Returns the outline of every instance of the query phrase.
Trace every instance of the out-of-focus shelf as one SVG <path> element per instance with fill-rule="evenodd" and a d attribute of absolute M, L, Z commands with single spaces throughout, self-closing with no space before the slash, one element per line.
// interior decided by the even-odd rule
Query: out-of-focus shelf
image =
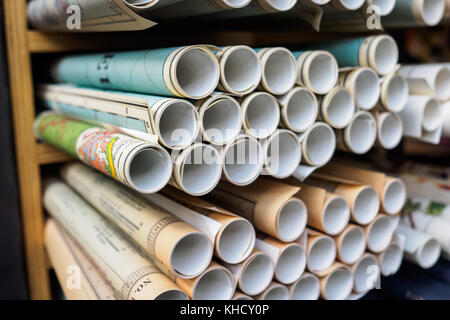
<path fill-rule="evenodd" d="M 68 154 L 63 152 L 52 146 L 48 144 L 44 143 L 37 143 L 36 150 L 37 154 L 37 158 L 40 165 L 52 164 L 59 163 L 67 162 L 73 160 L 74 160 L 74 158 Z"/>

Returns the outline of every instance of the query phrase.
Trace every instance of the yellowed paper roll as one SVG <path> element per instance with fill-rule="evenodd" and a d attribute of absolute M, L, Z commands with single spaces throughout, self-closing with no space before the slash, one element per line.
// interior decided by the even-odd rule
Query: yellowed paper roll
<path fill-rule="evenodd" d="M 316 231 L 308 229 L 307 244 L 307 263 L 306 265 L 308 270 L 313 273 L 318 274 L 326 270 L 332 265 L 335 260 L 336 256 L 336 247 L 335 243 L 332 238 L 326 235 Z"/>
<path fill-rule="evenodd" d="M 289 300 L 290 296 L 288 288 L 284 285 L 281 284 L 274 281 L 262 292 L 262 293 L 255 297 L 256 300 Z"/>
<path fill-rule="evenodd" d="M 320 295 L 320 283 L 319 279 L 316 275 L 306 272 L 296 281 L 296 282 L 288 287 L 291 295 L 291 300 L 318 300 Z"/>
<path fill-rule="evenodd" d="M 351 269 L 345 265 L 337 262 L 330 267 L 319 274 L 321 290 L 321 298 L 328 300 L 345 300 L 350 294 L 352 290 L 353 286 L 353 277 Z"/>
<path fill-rule="evenodd" d="M 371 223 L 363 227 L 366 237 L 367 249 L 374 253 L 378 253 L 386 249 L 389 245 L 392 239 L 394 233 L 394 229 L 392 221 L 388 216 L 383 214 L 379 214 Z"/>
<path fill-rule="evenodd" d="M 366 248 L 366 237 L 363 229 L 359 226 L 353 224 L 349 224 L 339 235 L 334 238 L 336 243 L 337 251 L 337 259 L 342 262 L 346 264 L 353 264 L 363 255 Z"/>
<path fill-rule="evenodd" d="M 341 129 L 345 127 L 350 123 L 353 116 L 355 112 L 355 106 L 354 99 L 351 92 L 345 87 L 341 86 L 336 86 L 324 95 L 317 96 L 319 107 L 319 119 L 325 122 L 335 129 Z"/>

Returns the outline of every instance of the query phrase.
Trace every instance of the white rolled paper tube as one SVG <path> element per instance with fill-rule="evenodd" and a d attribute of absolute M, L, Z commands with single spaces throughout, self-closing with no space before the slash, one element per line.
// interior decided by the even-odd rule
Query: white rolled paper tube
<path fill-rule="evenodd" d="M 309 128 L 316 120 L 318 115 L 318 102 L 316 96 L 308 89 L 301 87 L 295 87 L 285 95 L 278 97 L 281 107 L 281 115 L 282 123 L 286 128 L 296 132 L 303 132 Z"/>
<path fill-rule="evenodd" d="M 399 114 L 403 125 L 403 135 L 420 139 L 425 135 L 424 130 L 430 132 L 434 131 L 440 127 L 442 123 L 442 108 L 439 103 L 438 100 L 430 96 L 414 95 L 409 95 L 406 106 Z"/>
<path fill-rule="evenodd" d="M 394 9 L 396 2 L 396 0 L 372 0 L 372 5 L 376 6 L 379 10 L 379 13 L 377 13 L 381 16 L 385 16 L 392 12 L 393 8 Z"/>
<path fill-rule="evenodd" d="M 255 232 L 253 227 L 249 221 L 245 219 L 238 219 L 229 223 L 217 236 L 216 240 L 219 253 L 222 260 L 228 263 L 240 263 L 250 254 L 254 247 L 255 243 Z"/>
<path fill-rule="evenodd" d="M 443 113 L 440 104 L 436 99 L 432 98 L 427 101 L 424 107 L 423 111 L 422 128 L 427 131 L 433 131 L 437 129 L 441 124 L 443 120 L 442 119 L 442 115 Z"/>
<path fill-rule="evenodd" d="M 383 35 L 371 36 L 366 38 L 361 44 L 358 57 L 361 65 L 368 66 L 380 75 L 385 75 L 391 73 L 398 63 L 399 53 L 397 44 L 391 36 L 385 34 Z"/>
<path fill-rule="evenodd" d="M 391 243 L 387 248 L 378 255 L 378 260 L 380 267 L 381 274 L 384 276 L 389 276 L 395 274 L 399 269 L 401 265 L 403 258 L 403 251 L 399 244 L 395 243 Z"/>
<path fill-rule="evenodd" d="M 450 69 L 446 65 L 440 64 L 422 64 L 420 65 L 407 65 L 400 68 L 398 72 L 402 75 L 407 78 L 410 93 L 417 95 L 432 95 L 441 101 L 450 98 Z"/>
<path fill-rule="evenodd" d="M 264 168 L 265 173 L 269 174 L 274 177 L 280 179 L 290 177 L 300 164 L 302 153 L 301 148 L 296 135 L 292 131 L 284 129 L 279 129 L 263 142 L 264 158 L 265 167 Z"/>
<path fill-rule="evenodd" d="M 374 188 L 367 186 L 358 191 L 353 204 L 353 210 L 352 214 L 353 220 L 357 223 L 361 225 L 366 225 L 374 220 L 379 211 L 380 205 L 380 200 L 378 195 Z"/>
<path fill-rule="evenodd" d="M 407 27 L 424 26 L 435 26 L 441 21 L 444 15 L 445 7 L 445 0 L 409 0 L 407 1 L 397 1 L 391 14 L 382 19 L 383 26 L 392 27 L 399 27 L 403 28 Z"/>
<path fill-rule="evenodd" d="M 275 95 L 281 95 L 285 94 L 294 87 L 297 77 L 297 68 L 295 59 L 293 55 L 288 49 L 280 47 L 276 47 L 272 48 L 264 48 L 256 51 L 261 61 L 263 70 L 261 82 L 261 87 L 268 92 Z"/>
<path fill-rule="evenodd" d="M 378 262 L 376 258 L 373 254 L 367 253 L 362 256 L 355 264 L 352 268 L 354 282 L 353 287 L 353 291 L 356 293 L 361 293 L 366 292 L 374 288 L 379 280 L 380 276 L 380 268 Z"/>
<path fill-rule="evenodd" d="M 302 150 L 302 159 L 308 164 L 314 166 L 320 166 L 325 164 L 330 161 L 335 151 L 336 147 L 336 137 L 334 132 L 331 127 L 327 124 L 322 122 L 317 122 L 306 131 L 303 138 L 301 142 Z"/>
<path fill-rule="evenodd" d="M 306 227 L 307 221 L 307 210 L 306 206 L 303 201 L 297 198 L 292 198 L 287 201 L 281 209 L 279 214 L 277 223 L 279 236 L 277 238 L 284 242 L 289 242 L 294 241 L 300 237 Z"/>
<path fill-rule="evenodd" d="M 209 269 L 197 278 L 194 285 L 193 296 L 193 300 L 230 300 L 234 294 L 235 288 L 235 281 L 233 276 L 229 270 L 221 266 L 217 266 Z"/>
<path fill-rule="evenodd" d="M 377 127 L 377 138 L 379 143 L 383 148 L 388 150 L 393 149 L 398 146 L 402 139 L 403 135 L 403 125 L 400 117 L 396 113 L 390 112 L 384 112 L 376 115 Z"/>
<path fill-rule="evenodd" d="M 371 252 L 378 253 L 386 249 L 389 245 L 392 239 L 394 231 L 392 227 L 392 223 L 389 217 L 385 215 L 379 215 L 368 225 L 363 227 L 365 231 L 366 235 L 367 243 L 367 247 Z"/>
<path fill-rule="evenodd" d="M 345 85 L 352 93 L 354 97 L 356 106 L 363 110 L 369 110 L 374 108 L 379 99 L 380 95 L 380 84 L 379 79 L 376 73 L 371 68 L 365 67 L 361 67 L 349 72 L 346 77 L 345 81 Z"/>
<path fill-rule="evenodd" d="M 343 300 L 347 298 L 350 294 L 352 290 L 353 284 L 353 276 L 351 270 L 346 266 L 342 265 L 334 270 L 323 280 L 322 297 L 327 300 Z"/>
<path fill-rule="evenodd" d="M 294 282 L 301 276 L 305 269 L 306 265 L 306 255 L 305 251 L 302 246 L 296 243 L 292 243 L 282 251 L 279 256 L 275 268 L 275 276 L 278 281 L 284 284 L 290 284 Z"/>
<path fill-rule="evenodd" d="M 324 235 L 313 239 L 313 243 L 308 245 L 307 256 L 307 267 L 309 271 L 314 272 L 324 270 L 331 266 L 335 260 L 336 256 L 336 247 L 335 243 L 331 237 Z"/>
<path fill-rule="evenodd" d="M 380 94 L 380 102 L 382 107 L 385 111 L 396 112 L 400 112 L 406 105 L 409 93 L 409 88 L 408 83 L 405 77 L 399 74 L 392 74 L 388 75 L 382 80 Z"/>
<path fill-rule="evenodd" d="M 353 264 L 363 255 L 366 248 L 366 240 L 364 232 L 359 226 L 351 225 L 344 230 L 342 234 L 337 237 L 337 249 L 338 257 L 340 261 L 346 264 Z"/>
<path fill-rule="evenodd" d="M 333 1 L 335 0 L 332 1 L 332 8 L 335 10 L 353 11 L 359 9 L 365 2 L 365 0 L 339 0 Z"/>
<path fill-rule="evenodd" d="M 259 139 L 267 138 L 269 136 L 275 131 L 280 121 L 280 112 L 278 103 L 272 95 L 264 92 L 255 92 L 244 98 L 241 102 L 241 106 L 243 114 L 243 128 L 246 134 Z"/>
<path fill-rule="evenodd" d="M 407 192 L 406 187 L 404 183 L 401 179 L 389 179 L 385 184 L 383 191 L 383 195 L 381 201 L 382 207 L 385 213 L 393 215 L 399 213 L 404 206 L 406 202 Z"/>
<path fill-rule="evenodd" d="M 289 300 L 290 295 L 287 287 L 281 284 L 275 282 L 271 282 L 273 283 L 261 294 L 258 297 L 259 300 Z"/>
<path fill-rule="evenodd" d="M 264 159 L 263 148 L 258 140 L 247 135 L 241 135 L 234 141 L 224 147 L 223 152 L 223 175 L 228 181 L 236 185 L 243 186 L 250 184 L 258 178 L 263 168 Z"/>
<path fill-rule="evenodd" d="M 196 196 L 200 196 L 209 192 L 219 183 L 222 172 L 221 158 L 219 152 L 212 147 L 201 143 L 197 143 L 182 151 L 176 158 L 174 162 L 174 169 L 172 182 L 180 189 L 189 194 Z"/>
<path fill-rule="evenodd" d="M 327 199 L 323 209 L 322 222 L 323 231 L 330 235 L 335 235 L 341 232 L 347 225 L 349 221 L 350 217 L 350 208 L 347 202 L 343 197 L 334 195 L 331 199 Z"/>
<path fill-rule="evenodd" d="M 319 107 L 320 109 L 319 114 L 320 118 L 324 120 L 328 124 L 332 127 L 336 129 L 341 129 L 347 126 L 350 122 L 355 112 L 355 107 L 354 100 L 350 91 L 346 88 L 341 86 L 337 86 L 325 95 L 318 98 L 319 102 Z"/>
<path fill-rule="evenodd" d="M 291 9 L 296 5 L 297 1 L 298 0 L 256 0 L 260 7 L 264 9 L 265 11 L 270 12 L 282 12 L 287 11 Z"/>
<path fill-rule="evenodd" d="M 318 277 L 310 273 L 304 273 L 294 284 L 290 286 L 291 300 L 318 300 L 320 293 L 320 283 Z"/>
<path fill-rule="evenodd" d="M 259 251 L 251 261 L 246 264 L 244 268 L 241 272 L 239 279 L 239 285 L 241 290 L 245 293 L 252 296 L 257 295 L 264 291 L 269 285 L 273 277 L 274 273 L 274 264 L 271 258 L 267 255 Z"/>
<path fill-rule="evenodd" d="M 356 154 L 362 154 L 366 153 L 371 149 L 375 142 L 377 137 L 377 126 L 375 118 L 369 112 L 363 111 L 358 111 L 353 117 L 349 125 L 344 129 L 337 133 L 338 148 L 345 150 L 350 151 Z"/>

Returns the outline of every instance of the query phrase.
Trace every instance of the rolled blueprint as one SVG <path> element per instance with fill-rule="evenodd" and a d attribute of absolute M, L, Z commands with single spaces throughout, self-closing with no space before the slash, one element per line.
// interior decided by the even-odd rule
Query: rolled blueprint
<path fill-rule="evenodd" d="M 335 237 L 335 239 L 337 250 L 337 259 L 342 262 L 346 264 L 353 264 L 363 255 L 366 248 L 366 238 L 363 229 L 359 226 L 351 224 L 346 227 L 342 233 Z"/>
<path fill-rule="evenodd" d="M 363 110 L 369 110 L 375 107 L 380 97 L 380 88 L 379 79 L 375 72 L 371 68 L 365 67 L 361 67 L 340 72 L 339 84 L 346 87 L 352 94 L 355 100 L 355 106 Z"/>
<path fill-rule="evenodd" d="M 383 26 L 391 28 L 401 28 L 419 26 L 433 26 L 438 24 L 443 18 L 445 7 L 445 0 L 397 0 L 393 11 L 388 15 L 382 18 L 381 22 Z"/>
<path fill-rule="evenodd" d="M 387 216 L 380 213 L 373 221 L 366 226 L 363 227 L 366 237 L 367 249 L 374 253 L 378 253 L 385 250 L 389 245 L 392 239 L 393 235 L 395 229 L 392 224 L 392 220 Z"/>
<path fill-rule="evenodd" d="M 401 119 L 397 113 L 389 112 L 383 112 L 381 113 L 375 112 L 375 118 L 377 126 L 377 141 L 383 148 L 388 150 L 393 149 L 398 146 L 402 139 L 403 133 L 403 125 Z"/>
<path fill-rule="evenodd" d="M 256 49 L 258 57 L 260 58 L 262 65 L 262 76 L 260 88 L 274 95 L 283 95 L 293 88 L 297 80 L 297 67 L 295 58 L 292 53 L 288 49 L 280 47 L 273 47 L 271 48 L 266 48 Z"/>
<path fill-rule="evenodd" d="M 63 179 L 89 203 L 113 224 L 125 233 L 150 255 L 160 261 L 178 277 L 183 278 L 194 278 L 204 271 L 211 261 L 213 249 L 208 237 L 167 211 L 151 203 L 110 179 L 78 163 L 65 165 L 60 173 Z"/>
<path fill-rule="evenodd" d="M 310 90 L 302 87 L 295 87 L 284 95 L 279 97 L 278 98 L 281 110 L 281 120 L 280 125 L 286 128 L 298 133 L 306 131 L 316 120 L 319 112 L 317 98 Z"/>
<path fill-rule="evenodd" d="M 352 290 L 353 286 L 353 276 L 351 271 L 349 267 L 337 262 L 319 274 L 321 291 L 321 298 L 328 300 L 343 300 L 347 298 L 350 294 Z"/>
<path fill-rule="evenodd" d="M 332 238 L 319 232 L 313 231 L 309 229 L 308 231 L 307 248 L 307 262 L 306 266 L 309 271 L 316 274 L 328 268 L 332 265 L 335 260 L 336 256 L 336 246 Z"/>
<path fill-rule="evenodd" d="M 68 85 L 46 85 L 40 87 L 38 93 L 46 106 L 54 111 L 76 119 L 103 123 L 144 133 L 157 135 L 160 144 L 171 149 L 182 149 L 192 144 L 197 137 L 199 132 L 198 120 L 199 116 L 192 103 L 186 100 L 114 91 L 85 88 Z M 240 116 L 230 110 L 232 106 L 228 106 L 230 115 L 222 121 L 238 121 Z M 199 108 L 202 113 L 202 134 L 205 127 L 205 110 L 210 105 L 203 105 Z M 211 112 L 213 118 L 215 112 Z"/>
<path fill-rule="evenodd" d="M 305 228 L 307 220 L 307 209 L 303 202 L 293 196 L 298 192 L 300 188 L 275 181 L 264 179 L 259 179 L 250 185 L 243 187 L 236 186 L 224 181 L 221 182 L 207 197 L 209 201 L 222 207 L 249 220 L 253 224 L 254 228 L 285 242 L 290 242 L 295 240 L 301 235 Z"/>
<path fill-rule="evenodd" d="M 264 156 L 264 173 L 279 179 L 283 179 L 289 177 L 297 168 L 301 161 L 302 151 L 296 135 L 292 131 L 284 129 L 278 129 L 269 137 L 262 141 Z"/>
<path fill-rule="evenodd" d="M 395 112 L 400 112 L 406 105 L 409 93 L 409 88 L 408 83 L 405 77 L 398 73 L 392 73 L 387 75 L 381 79 L 380 97 L 380 101 L 379 105 L 380 109 L 384 111 Z"/>
<path fill-rule="evenodd" d="M 338 130 L 336 133 L 337 146 L 339 150 L 349 151 L 356 154 L 363 154 L 368 152 L 374 145 L 377 137 L 377 124 L 373 115 L 366 111 L 358 111 L 353 116 L 349 124 L 346 128 Z"/>
<path fill-rule="evenodd" d="M 289 300 L 290 296 L 290 295 L 289 291 L 287 287 L 281 284 L 274 281 L 262 292 L 262 293 L 255 297 L 257 301 L 258 300 Z"/>
<path fill-rule="evenodd" d="M 96 265 L 105 278 L 124 300 L 188 299 L 185 293 L 173 282 L 158 270 L 156 266 L 143 256 L 96 211 L 67 186 L 63 183 L 57 181 L 46 184 L 43 201 L 46 209 L 67 231 L 80 245 L 92 259 L 93 264 Z"/>
<path fill-rule="evenodd" d="M 268 138 L 276 129 L 280 121 L 280 112 L 278 103 L 274 97 L 268 93 L 264 92 L 254 92 L 240 100 L 243 117 L 243 131 L 247 134 L 258 139 Z"/>
<path fill-rule="evenodd" d="M 78 121 L 50 112 L 44 112 L 37 117 L 34 124 L 34 131 L 37 137 L 59 148 L 101 172 L 142 193 L 150 193 L 157 192 L 166 185 L 172 172 L 170 156 L 167 151 L 155 143 L 146 142 L 106 129 L 94 126 L 87 123 Z"/>
<path fill-rule="evenodd" d="M 190 196 L 175 188 L 167 187 L 162 192 L 163 194 L 179 203 L 183 206 L 180 210 L 184 210 L 191 209 L 221 224 L 220 228 L 215 237 L 215 255 L 222 260 L 228 263 L 233 264 L 240 263 L 248 257 L 254 248 L 255 240 L 255 232 L 253 227 L 247 220 L 235 215 L 235 214 L 220 207 L 212 204 L 202 199 Z"/>
<path fill-rule="evenodd" d="M 305 133 L 298 134 L 298 138 L 301 144 L 302 150 L 302 161 L 308 165 L 313 166 L 321 166 L 329 162 L 334 153 L 336 146 L 336 137 L 330 126 L 322 122 L 317 122 L 304 132 Z"/>
<path fill-rule="evenodd" d="M 382 275 L 386 277 L 396 274 L 400 267 L 402 263 L 403 257 L 403 250 L 405 239 L 406 238 L 399 236 L 396 232 L 390 245 L 383 251 L 377 255 L 378 262 L 380 267 L 380 271 Z"/>
<path fill-rule="evenodd" d="M 138 92 L 166 96 L 175 96 L 196 99 L 201 99 L 211 94 L 218 85 L 220 74 L 219 64 L 213 52 L 206 46 L 189 46 L 125 52 L 76 55 L 65 57 L 56 62 L 52 67 L 53 79 L 62 82 L 69 82 L 84 86 Z"/>
<path fill-rule="evenodd" d="M 297 51 L 293 52 L 295 58 L 297 63 L 298 72 L 297 84 L 307 88 L 316 94 L 325 94 L 331 90 L 337 83 L 339 73 L 338 69 L 338 65 L 333 55 L 326 51 L 320 50 L 314 51 Z"/>
<path fill-rule="evenodd" d="M 200 143 L 196 143 L 180 152 L 175 158 L 174 163 L 173 176 L 170 182 L 171 184 L 189 194 L 196 196 L 201 196 L 211 191 L 219 183 L 222 172 L 221 158 L 219 152 L 211 146 Z"/>
<path fill-rule="evenodd" d="M 55 220 L 49 219 L 46 223 L 44 233 L 44 240 L 46 249 L 51 263 L 67 300 L 117 300 L 114 290 L 103 278 L 99 272 L 80 249 Z M 73 286 L 70 278 L 77 269 L 79 272 L 80 278 L 77 286 Z"/>
<path fill-rule="evenodd" d="M 200 127 L 203 139 L 208 142 L 215 145 L 223 145 L 231 142 L 239 133 L 242 127 L 242 117 L 240 105 L 234 98 L 228 95 L 218 93 L 195 103 L 198 109 L 200 122 Z M 180 117 L 179 115 L 172 115 L 175 120 Z"/>
<path fill-rule="evenodd" d="M 290 293 L 291 295 L 290 300 L 318 300 L 320 293 L 320 283 L 318 277 L 313 274 L 305 272 L 295 283 L 289 286 Z"/>
<path fill-rule="evenodd" d="M 335 129 L 341 129 L 349 125 L 355 112 L 355 105 L 353 97 L 351 92 L 346 88 L 341 86 L 337 86 L 327 93 L 328 94 L 322 96 L 318 96 L 319 110 L 319 119 L 325 122 Z"/>
<path fill-rule="evenodd" d="M 377 284 L 380 279 L 380 270 L 377 259 L 374 255 L 369 253 L 366 253 L 351 267 L 353 275 L 353 293 L 361 293 L 366 292 L 376 287 Z"/>
<path fill-rule="evenodd" d="M 255 300 L 250 296 L 246 295 L 241 292 L 237 290 L 236 290 L 234 295 L 233 296 L 231 300 L 244 301 L 248 301 Z"/>

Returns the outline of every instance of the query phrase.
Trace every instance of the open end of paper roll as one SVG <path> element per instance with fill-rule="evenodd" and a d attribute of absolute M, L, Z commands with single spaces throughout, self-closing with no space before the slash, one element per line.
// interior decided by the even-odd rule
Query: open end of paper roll
<path fill-rule="evenodd" d="M 392 11 L 394 8 L 396 1 L 394 0 L 372 0 L 372 3 L 373 5 L 378 7 L 379 9 L 379 15 L 381 16 L 385 16 L 392 12 Z"/>
<path fill-rule="evenodd" d="M 435 79 L 434 86 L 437 98 L 441 100 L 447 99 L 450 95 L 450 72 L 449 68 L 445 67 L 442 67 L 440 71 L 438 73 Z"/>
<path fill-rule="evenodd" d="M 398 62 L 398 49 L 397 45 L 395 41 L 392 37 L 388 36 L 381 36 L 379 41 L 377 41 L 375 45 L 374 60 L 374 66 L 372 66 L 379 74 L 383 75 L 387 74 L 392 71 Z"/>
<path fill-rule="evenodd" d="M 399 212 L 403 207 L 406 201 L 406 188 L 404 184 L 401 180 L 394 180 L 388 184 L 388 185 L 385 189 L 384 196 L 382 201 L 383 207 L 385 212 L 389 214 L 395 214 Z"/>
<path fill-rule="evenodd" d="M 206 139 L 215 144 L 221 145 L 227 143 L 232 139 L 240 132 L 242 125 L 241 107 L 236 100 L 232 98 L 224 98 L 213 103 L 203 114 L 202 123 Z"/>
<path fill-rule="evenodd" d="M 422 123 L 423 128 L 428 131 L 432 131 L 436 129 L 440 124 L 442 122 L 442 118 L 441 109 L 439 102 L 435 99 L 434 98 L 430 98 L 427 102 L 424 108 L 423 118 Z"/>
<path fill-rule="evenodd" d="M 224 158 L 223 173 L 230 182 L 237 185 L 244 186 L 253 182 L 260 175 L 263 166 L 262 155 L 263 152 L 260 143 L 254 138 L 249 137 L 244 139 L 239 140 L 227 149 Z"/>
<path fill-rule="evenodd" d="M 355 107 L 354 103 L 353 98 L 348 90 L 344 88 L 339 89 L 341 90 L 336 91 L 330 100 L 326 108 L 322 107 L 322 111 L 329 124 L 335 128 L 340 129 L 346 127 L 350 122 L 353 116 L 355 111 Z"/>
<path fill-rule="evenodd" d="M 418 253 L 417 258 L 419 263 L 421 267 L 426 269 L 431 267 L 436 263 L 439 258 L 441 252 L 441 248 L 437 240 L 430 238 L 422 247 Z"/>
<path fill-rule="evenodd" d="M 378 136 L 380 144 L 386 149 L 392 149 L 396 147 L 400 142 L 402 138 L 403 130 L 403 126 L 401 120 L 399 116 L 393 113 L 386 113 L 386 115 L 378 118 L 379 122 L 379 129 Z"/>
<path fill-rule="evenodd" d="M 351 122 L 345 130 L 345 137 L 347 144 L 348 148 L 353 152 L 357 154 L 363 154 L 367 152 L 371 149 L 375 142 L 377 134 L 376 122 L 373 116 L 369 112 L 359 111 L 354 117 Z"/>
<path fill-rule="evenodd" d="M 338 249 L 340 258 L 344 263 L 348 264 L 352 264 L 356 262 L 363 254 L 365 250 L 366 246 L 365 234 L 362 229 L 358 227 L 350 228 L 349 231 L 345 233 Z"/>
<path fill-rule="evenodd" d="M 404 77 L 398 75 L 394 75 L 390 80 L 388 84 L 387 93 L 387 97 L 386 106 L 390 111 L 395 112 L 400 112 L 405 106 L 408 98 L 409 90 L 407 82 Z"/>
<path fill-rule="evenodd" d="M 353 284 L 353 277 L 351 271 L 345 268 L 339 268 L 334 271 L 327 277 L 323 295 L 325 299 L 330 300 L 343 300 L 347 298 L 350 294 L 352 290 Z"/>
<path fill-rule="evenodd" d="M 157 126 L 160 138 L 165 145 L 170 148 L 184 148 L 192 144 L 198 134 L 197 112 L 192 104 L 186 101 L 178 100 L 174 100 L 173 102 L 169 102 L 166 108 L 162 112 L 159 118 L 159 122 Z"/>
<path fill-rule="evenodd" d="M 299 279 L 293 286 L 291 293 L 291 300 L 318 300 L 320 293 L 320 284 L 319 279 L 315 276 L 310 274 L 306 274 Z"/>
<path fill-rule="evenodd" d="M 260 61 L 255 52 L 251 48 L 243 46 L 238 46 L 240 47 L 232 48 L 224 63 L 222 80 L 226 89 L 233 93 L 239 94 L 250 91 L 257 87 L 261 79 L 261 75 L 262 73 Z"/>
<path fill-rule="evenodd" d="M 340 0 L 341 5 L 346 9 L 349 10 L 354 10 L 358 9 L 363 5 L 365 1 L 363 0 Z"/>
<path fill-rule="evenodd" d="M 378 263 L 376 257 L 372 255 L 365 255 L 357 264 L 353 272 L 354 284 L 353 290 L 358 293 L 365 292 L 374 288 L 376 284 L 376 282 L 379 277 L 379 272 Z M 375 273 L 378 276 L 374 277 Z"/>
<path fill-rule="evenodd" d="M 347 202 L 344 198 L 340 197 L 336 197 L 328 201 L 324 209 L 323 218 L 322 224 L 325 232 L 331 235 L 335 235 L 341 232 L 345 228 L 349 221 L 350 217 L 350 208 Z"/>
<path fill-rule="evenodd" d="M 262 300 L 289 300 L 289 290 L 284 286 L 279 284 L 273 286 L 269 289 L 267 291 L 262 298 L 264 299 Z"/>
<path fill-rule="evenodd" d="M 194 146 L 182 165 L 184 166 L 181 179 L 183 188 L 190 194 L 196 196 L 201 196 L 211 191 L 216 186 L 220 179 L 222 171 L 222 167 L 220 163 L 220 156 L 216 150 L 210 146 L 202 144 Z"/>
<path fill-rule="evenodd" d="M 397 273 L 401 265 L 403 257 L 403 252 L 400 247 L 396 244 L 392 244 L 381 254 L 380 264 L 381 272 L 384 276 L 388 276 Z"/>
<path fill-rule="evenodd" d="M 335 59 L 330 53 L 321 51 L 321 52 L 313 56 L 309 66 L 308 75 L 311 88 L 314 92 L 320 94 L 324 94 L 331 90 L 336 84 L 338 76 L 338 67 L 337 63 Z"/>
<path fill-rule="evenodd" d="M 286 108 L 285 120 L 290 128 L 298 132 L 303 132 L 314 123 L 317 117 L 318 113 L 318 108 L 317 101 L 314 97 L 312 93 L 303 88 L 294 88 L 294 92 L 287 103 Z"/>
<path fill-rule="evenodd" d="M 252 1 L 250 0 L 223 0 L 227 5 L 233 8 L 241 8 L 246 6 Z"/>
<path fill-rule="evenodd" d="M 308 269 L 311 271 L 317 271 L 324 270 L 331 266 L 334 261 L 336 257 L 336 247 L 334 242 L 331 238 L 327 236 L 323 236 L 314 242 L 309 249 L 307 260 Z"/>
<path fill-rule="evenodd" d="M 188 97 L 195 99 L 203 98 L 213 92 L 217 85 L 220 73 L 217 61 L 216 61 L 214 56 L 210 56 L 205 52 L 197 48 L 190 48 L 183 53 L 179 59 L 176 66 L 176 80 L 181 88 Z"/>
<path fill-rule="evenodd" d="M 271 135 L 277 128 L 280 118 L 280 113 L 278 104 L 274 97 L 265 93 L 263 93 L 254 95 L 252 99 L 248 103 L 245 113 L 245 120 L 249 129 L 249 134 L 259 139 L 265 138 Z"/>
<path fill-rule="evenodd" d="M 255 232 L 252 225 L 246 220 L 240 220 L 240 219 L 232 222 L 227 225 L 222 232 L 218 241 L 219 254 L 222 260 L 231 264 L 239 263 L 245 259 L 246 259 L 253 249 L 255 238 Z"/>
<path fill-rule="evenodd" d="M 209 270 L 202 274 L 198 280 L 193 293 L 193 300 L 230 300 L 234 292 L 234 279 L 232 279 L 230 273 L 224 268 L 218 268 L 216 269 Z"/>
<path fill-rule="evenodd" d="M 391 221 L 388 217 L 384 216 L 380 216 L 374 221 L 369 230 L 368 234 L 367 243 L 367 247 L 372 251 L 377 253 L 382 251 L 387 248 L 392 238 L 393 233 L 392 232 Z"/>
<path fill-rule="evenodd" d="M 355 80 L 355 97 L 356 103 L 361 109 L 366 110 L 370 110 L 375 106 L 378 101 L 380 94 L 380 89 L 379 78 L 373 70 L 369 68 L 365 68 L 360 71 Z"/>
<path fill-rule="evenodd" d="M 129 170 L 130 181 L 134 188 L 135 189 L 142 193 L 153 193 L 158 191 L 164 187 L 168 182 L 172 173 L 172 165 L 170 156 L 164 149 L 146 148 L 137 152 L 131 160 Z"/>
<path fill-rule="evenodd" d="M 439 23 L 441 20 L 443 16 L 445 8 L 445 1 L 443 0 L 423 0 L 422 3 L 422 10 L 419 11 L 422 15 L 422 19 L 424 23 L 428 26 L 433 26 Z"/>
<path fill-rule="evenodd" d="M 286 11 L 292 8 L 297 2 L 297 0 L 266 0 L 273 8 L 279 11 Z"/>
<path fill-rule="evenodd" d="M 334 153 L 336 146 L 336 138 L 334 132 L 331 127 L 323 123 L 318 122 L 314 126 L 309 133 L 304 142 L 304 149 L 303 149 L 305 158 L 308 160 L 309 164 L 319 166 L 326 164 L 331 158 Z"/>
<path fill-rule="evenodd" d="M 246 268 L 241 274 L 239 282 L 242 290 L 245 293 L 249 295 L 255 295 L 259 294 L 268 287 L 271 281 L 274 274 L 274 266 L 272 261 L 270 257 L 264 254 L 259 254 L 253 259 L 248 263 Z"/>
<path fill-rule="evenodd" d="M 292 198 L 283 207 L 280 211 L 278 218 L 278 231 L 280 240 L 287 242 L 293 241 L 297 239 L 303 232 L 306 226 L 307 218 L 307 210 L 305 204 L 301 200 Z"/>
<path fill-rule="evenodd" d="M 301 148 L 297 138 L 290 130 L 278 130 L 275 134 L 271 136 L 269 145 L 267 149 L 266 158 L 266 168 L 271 175 L 279 179 L 283 179 L 289 177 L 296 170 L 300 163 L 301 159 Z"/>
<path fill-rule="evenodd" d="M 183 291 L 179 290 L 170 290 L 161 294 L 154 299 L 157 300 L 189 300 L 189 297 Z"/>
<path fill-rule="evenodd" d="M 172 269 L 178 273 L 183 277 L 188 278 L 196 276 L 206 269 L 211 262 L 212 252 L 212 247 L 207 236 L 201 233 L 192 233 L 186 235 L 179 240 L 175 246 L 171 255 L 171 259 L 170 260 Z"/>
<path fill-rule="evenodd" d="M 300 245 L 294 244 L 285 249 L 281 254 L 278 260 L 275 271 L 276 276 L 279 282 L 287 284 L 293 283 L 295 281 L 300 277 L 304 270 L 306 265 L 306 258 L 305 253 L 303 249 Z"/>
<path fill-rule="evenodd" d="M 353 218 L 358 224 L 365 225 L 369 223 L 375 218 L 379 211 L 380 203 L 379 197 L 375 190 L 371 187 L 367 186 L 358 193 L 355 199 L 353 206 Z"/>
<path fill-rule="evenodd" d="M 287 49 L 283 49 L 279 48 L 279 49 L 271 53 L 264 65 L 263 69 L 265 81 L 269 91 L 270 92 L 277 95 L 281 95 L 287 93 L 294 85 L 296 81 L 297 76 L 297 72 L 295 59 L 291 53 Z"/>

